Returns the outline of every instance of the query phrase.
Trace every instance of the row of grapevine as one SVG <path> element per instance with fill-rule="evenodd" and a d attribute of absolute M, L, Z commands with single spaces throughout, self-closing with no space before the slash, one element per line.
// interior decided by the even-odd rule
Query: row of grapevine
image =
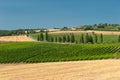
<path fill-rule="evenodd" d="M 15 43 L 1 44 L 0 47 L 0 63 L 5 63 L 22 62 L 47 62 L 62 61 L 66 61 L 79 60 L 83 60 L 98 59 L 115 58 L 120 58 L 120 49 L 119 44 L 93 44 L 95 45 L 91 44 L 81 44 L 77 45 L 71 44 L 62 44 L 46 43 L 33 42 L 31 43 Z"/>

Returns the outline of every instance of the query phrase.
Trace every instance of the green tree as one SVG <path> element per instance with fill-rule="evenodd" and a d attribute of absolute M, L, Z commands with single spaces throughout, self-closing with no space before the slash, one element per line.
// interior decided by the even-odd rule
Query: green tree
<path fill-rule="evenodd" d="M 40 41 L 40 36 L 38 34 L 37 41 Z"/>
<path fill-rule="evenodd" d="M 54 38 L 53 37 L 49 38 L 52 40 L 49 41 L 54 42 Z"/>
<path fill-rule="evenodd" d="M 118 37 L 118 41 L 120 44 L 120 34 Z"/>
<path fill-rule="evenodd" d="M 46 41 L 51 42 L 51 36 L 49 34 L 48 39 L 48 40 Z"/>
<path fill-rule="evenodd" d="M 93 41 L 93 37 L 91 36 L 89 36 L 89 42 L 93 44 L 94 42 Z"/>
<path fill-rule="evenodd" d="M 59 42 L 62 42 L 62 38 L 60 36 L 59 38 Z"/>
<path fill-rule="evenodd" d="M 71 43 L 74 43 L 75 42 L 75 38 L 73 32 L 71 35 Z"/>
<path fill-rule="evenodd" d="M 98 38 L 96 33 L 95 36 L 95 43 L 98 43 Z"/>
<path fill-rule="evenodd" d="M 87 32 L 86 35 L 86 43 L 89 43 L 89 36 Z"/>
<path fill-rule="evenodd" d="M 67 35 L 67 40 L 65 41 L 70 42 L 70 37 L 71 36 Z"/>
<path fill-rule="evenodd" d="M 100 42 L 103 43 L 103 34 L 101 32 L 100 37 Z"/>
<path fill-rule="evenodd" d="M 86 27 L 85 26 L 84 30 L 93 30 L 92 26 L 88 27 L 90 26 Z"/>
<path fill-rule="evenodd" d="M 119 32 L 120 31 L 120 27 L 118 27 Z"/>
<path fill-rule="evenodd" d="M 66 42 L 66 37 L 67 36 L 63 35 L 63 42 Z"/>
<path fill-rule="evenodd" d="M 56 36 L 55 38 L 55 42 L 57 42 L 58 41 Z"/>
<path fill-rule="evenodd" d="M 60 30 L 68 30 L 69 28 L 65 26 L 66 27 L 64 27 Z"/>
<path fill-rule="evenodd" d="M 43 41 L 44 40 L 44 36 L 42 32 L 40 34 L 40 41 Z"/>
<path fill-rule="evenodd" d="M 48 31 L 45 32 L 46 41 L 48 41 L 48 36 L 49 38 L 48 34 Z"/>
<path fill-rule="evenodd" d="M 81 34 L 80 39 L 80 43 L 84 43 L 84 36 L 85 35 Z"/>

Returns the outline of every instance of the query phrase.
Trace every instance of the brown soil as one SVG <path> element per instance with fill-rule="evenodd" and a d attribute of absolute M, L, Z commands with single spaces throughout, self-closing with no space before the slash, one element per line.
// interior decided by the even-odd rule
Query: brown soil
<path fill-rule="evenodd" d="M 17 64 L 0 64 L 0 80 L 120 80 L 120 60 L 118 59 L 119 60 L 113 59 L 115 60 L 100 60 L 84 61 L 80 61 L 66 62 L 62 62 L 46 63 L 29 64 L 21 64 L 23 63 Z"/>
<path fill-rule="evenodd" d="M 21 35 L 19 36 L 0 36 L 0 42 L 25 42 L 23 41 L 28 42 L 33 41 L 33 40 L 25 35 Z"/>
<path fill-rule="evenodd" d="M 100 33 L 107 35 L 120 35 L 120 32 L 110 31 L 99 31 L 89 30 L 87 31 L 59 31 L 53 32 L 49 32 L 49 34 L 59 34 L 72 33 L 78 34 L 81 33 L 93 33 L 93 32 L 97 34 L 102 34 Z"/>

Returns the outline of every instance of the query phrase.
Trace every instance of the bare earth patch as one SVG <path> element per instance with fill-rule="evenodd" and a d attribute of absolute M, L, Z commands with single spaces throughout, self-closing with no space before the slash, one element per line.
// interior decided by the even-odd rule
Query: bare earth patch
<path fill-rule="evenodd" d="M 19 36 L 0 36 L 0 42 L 25 42 L 23 41 L 28 42 L 33 41 L 33 40 L 25 35 L 21 35 Z"/>
<path fill-rule="evenodd" d="M 49 34 L 60 34 L 73 33 L 77 34 L 82 33 L 93 33 L 93 32 L 97 34 L 102 34 L 100 33 L 107 35 L 120 35 L 120 32 L 110 31 L 96 31 L 92 30 L 89 30 L 85 31 L 59 31 L 53 32 L 49 32 Z"/>
<path fill-rule="evenodd" d="M 100 60 L 84 61 L 80 61 L 66 62 L 62 62 L 46 63 L 29 64 L 21 64 L 23 63 L 17 64 L 0 64 L 0 80 L 120 80 L 120 60 L 114 59 L 112 60 Z"/>

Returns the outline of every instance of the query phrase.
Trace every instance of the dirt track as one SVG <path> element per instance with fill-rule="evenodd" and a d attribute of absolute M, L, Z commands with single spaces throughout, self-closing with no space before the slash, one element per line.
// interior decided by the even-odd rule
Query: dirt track
<path fill-rule="evenodd" d="M 87 31 L 59 31 L 53 32 L 49 32 L 49 34 L 59 34 L 72 33 L 78 34 L 81 33 L 92 33 L 93 32 L 97 34 L 102 34 L 100 33 L 107 35 L 120 35 L 120 32 L 110 31 L 99 31 L 89 30 Z"/>
<path fill-rule="evenodd" d="M 22 35 L 18 36 L 1 36 L 0 38 L 0 42 L 25 42 L 23 41 L 28 42 L 33 41 L 33 40 L 25 35 Z"/>
<path fill-rule="evenodd" d="M 30 64 L 0 64 L 0 80 L 120 80 L 120 60 L 97 60 L 93 61 L 83 61 L 67 62 L 63 62 L 47 63 Z"/>

